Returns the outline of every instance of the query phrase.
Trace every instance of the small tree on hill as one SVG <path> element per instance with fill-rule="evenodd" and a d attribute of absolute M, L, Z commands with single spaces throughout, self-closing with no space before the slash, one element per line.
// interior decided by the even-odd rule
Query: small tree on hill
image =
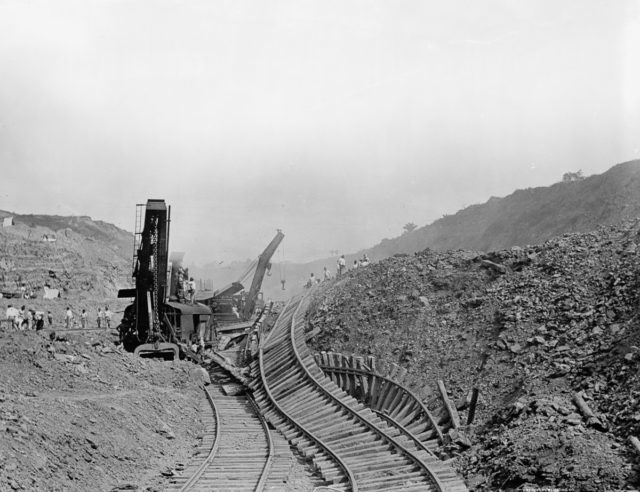
<path fill-rule="evenodd" d="M 403 227 L 404 231 L 403 235 L 404 234 L 411 232 L 417 228 L 418 227 L 415 223 L 411 222 L 410 222 L 408 223 L 406 223 Z"/>
<path fill-rule="evenodd" d="M 584 176 L 582 170 L 578 170 L 577 172 L 568 172 L 563 174 L 562 181 L 564 182 L 568 182 L 579 181 L 584 179 Z"/>

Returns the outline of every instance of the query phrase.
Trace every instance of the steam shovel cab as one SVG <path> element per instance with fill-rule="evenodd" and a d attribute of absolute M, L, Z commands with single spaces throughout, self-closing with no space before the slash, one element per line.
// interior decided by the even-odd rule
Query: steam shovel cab
<path fill-rule="evenodd" d="M 135 288 L 121 289 L 118 293 L 118 298 L 133 298 L 133 302 L 125 310 L 123 318 L 119 327 L 120 339 L 126 349 L 140 355 L 178 358 L 181 352 L 189 352 L 191 343 L 202 325 L 208 325 L 211 320 L 211 309 L 201 304 L 189 304 L 177 301 L 176 296 L 169 300 L 169 296 L 175 289 L 175 282 L 171 282 L 171 269 L 168 259 L 168 248 L 170 217 L 170 209 L 163 200 L 148 199 L 146 205 L 138 205 L 136 211 L 136 225 L 134 237 L 133 271 L 132 276 L 135 280 Z"/>

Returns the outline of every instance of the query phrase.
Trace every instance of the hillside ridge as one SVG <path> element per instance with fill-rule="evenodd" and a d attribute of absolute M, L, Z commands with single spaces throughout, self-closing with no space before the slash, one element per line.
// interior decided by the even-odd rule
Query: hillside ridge
<path fill-rule="evenodd" d="M 560 182 L 551 185 L 516 190 L 506 197 L 490 197 L 485 203 L 472 205 L 401 236 L 384 239 L 372 247 L 345 255 L 348 268 L 366 253 L 373 262 L 398 254 L 412 254 L 428 248 L 437 251 L 462 249 L 488 252 L 533 244 L 539 244 L 565 233 L 588 232 L 602 225 L 613 225 L 640 216 L 640 159 L 617 164 L 601 174 L 593 175 L 578 181 Z M 266 278 L 263 289 L 265 298 L 280 299 L 301 291 L 311 272 L 320 277 L 325 265 L 335 275 L 337 256 L 299 264 L 274 262 L 273 271 L 278 273 L 271 278 Z M 236 278 L 247 268 L 249 261 L 233 265 L 225 264 L 220 269 L 215 262 L 194 268 L 194 272 L 204 278 L 212 278 L 216 286 Z M 286 280 L 287 291 L 281 291 L 280 271 Z"/>
<path fill-rule="evenodd" d="M 602 225 L 609 225 L 640 216 L 640 160 L 633 160 L 618 164 L 601 174 L 590 176 L 578 181 L 555 183 L 549 186 L 520 189 L 503 198 L 492 197 L 484 203 L 469 206 L 452 215 L 447 215 L 427 225 L 392 239 L 385 239 L 376 245 L 359 253 L 367 253 L 372 259 L 381 259 L 400 253 L 413 253 L 429 248 L 439 251 L 459 249 L 494 251 L 511 247 L 541 243 L 555 236 L 569 232 L 586 232 Z"/>

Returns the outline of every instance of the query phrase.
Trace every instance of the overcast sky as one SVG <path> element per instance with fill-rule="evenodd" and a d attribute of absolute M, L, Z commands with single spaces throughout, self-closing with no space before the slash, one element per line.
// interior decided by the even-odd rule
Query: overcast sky
<path fill-rule="evenodd" d="M 187 262 L 256 257 L 280 227 L 285 232 L 284 258 L 298 261 L 327 256 L 332 249 L 350 253 L 401 233 L 406 221 L 422 226 L 466 206 L 528 187 L 551 185 L 567 171 L 582 169 L 586 175 L 603 172 L 616 163 L 640 157 L 640 1 L 553 0 L 499 1 L 357 0 L 280 1 L 268 0 L 78 0 L 0 0 L 0 208 L 17 212 L 89 215 L 132 231 L 136 204 L 162 197 L 172 206 L 171 249 L 187 251 Z"/>

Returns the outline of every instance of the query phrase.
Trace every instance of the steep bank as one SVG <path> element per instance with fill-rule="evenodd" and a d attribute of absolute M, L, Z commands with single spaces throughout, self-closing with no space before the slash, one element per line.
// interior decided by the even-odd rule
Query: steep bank
<path fill-rule="evenodd" d="M 481 401 L 475 423 L 470 430 L 474 447 L 460 456 L 457 463 L 475 489 L 494 489 L 527 485 L 565 487 L 583 490 L 598 490 L 638 484 L 640 468 L 626 440 L 629 433 L 640 436 L 640 415 L 636 409 L 640 396 L 640 336 L 638 304 L 639 272 L 637 246 L 640 241 L 640 223 L 630 223 L 581 234 L 567 234 L 539 245 L 485 254 L 461 251 L 441 253 L 428 250 L 412 256 L 393 257 L 352 272 L 339 281 L 325 285 L 318 294 L 307 321 L 321 332 L 314 341 L 316 349 L 373 355 L 406 366 L 418 388 L 442 378 L 461 405 L 472 386 L 480 387 Z M 585 399 L 602 421 L 603 429 L 588 425 L 572 402 L 573 394 L 583 390 Z"/>
<path fill-rule="evenodd" d="M 518 190 L 504 198 L 491 197 L 486 203 L 467 207 L 452 215 L 448 215 L 428 225 L 393 239 L 387 239 L 367 251 L 372 258 L 379 259 L 399 253 L 413 253 L 428 248 L 443 251 L 462 248 L 471 250 L 492 251 L 531 244 L 539 244 L 558 235 L 571 232 L 586 232 L 602 225 L 611 225 L 640 216 L 640 159 L 616 165 L 604 173 L 576 181 L 560 182 L 549 186 Z"/>
<path fill-rule="evenodd" d="M 0 490 L 66 490 L 70 491 L 156 489 L 164 482 L 161 473 L 188 461 L 202 426 L 199 413 L 199 403 L 203 391 L 189 380 L 189 370 L 195 366 L 185 361 L 166 362 L 144 359 L 116 350 L 114 332 L 89 335 L 68 335 L 62 340 L 50 340 L 46 332 L 4 332 L 0 332 L 0 447 Z"/>
<path fill-rule="evenodd" d="M 42 298 L 45 285 L 65 293 L 89 293 L 94 297 L 115 298 L 118 289 L 128 284 L 131 274 L 131 263 L 133 244 L 132 234 L 100 221 L 95 222 L 88 218 L 45 216 L 14 216 L 15 225 L 0 228 L 0 244 L 3 254 L 0 260 L 0 278 L 3 288 L 8 291 L 18 289 L 23 282 L 29 290 L 33 290 L 37 297 Z"/>

